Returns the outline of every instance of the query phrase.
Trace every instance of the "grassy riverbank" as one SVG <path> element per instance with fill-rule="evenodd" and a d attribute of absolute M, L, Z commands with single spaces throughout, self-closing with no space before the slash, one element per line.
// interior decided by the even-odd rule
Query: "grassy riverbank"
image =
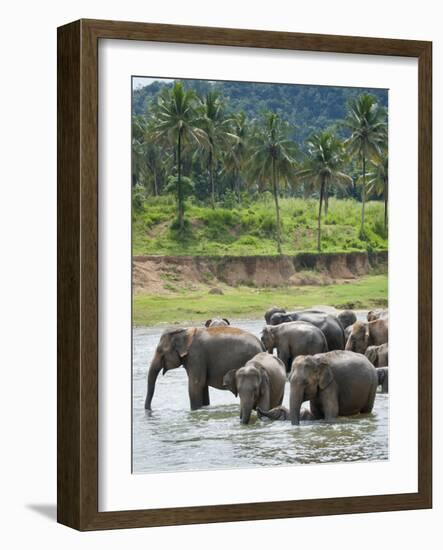
<path fill-rule="evenodd" d="M 186 230 L 184 238 L 179 239 L 173 221 L 176 216 L 176 208 L 173 196 L 150 197 L 133 210 L 133 255 L 245 255 L 273 255 L 277 253 L 275 239 L 276 225 L 273 199 L 271 193 L 265 192 L 259 199 L 242 205 L 235 203 L 220 203 L 216 209 L 187 201 L 185 214 Z M 345 252 L 375 250 L 387 250 L 388 244 L 384 223 L 383 204 L 379 201 L 371 201 L 366 204 L 365 240 L 361 239 L 359 234 L 361 211 L 361 203 L 352 199 L 340 199 L 330 198 L 328 217 L 322 219 L 322 252 Z M 293 255 L 300 252 L 317 252 L 317 225 L 318 199 L 282 198 L 280 202 L 282 230 L 282 254 Z"/>
<path fill-rule="evenodd" d="M 203 292 L 187 292 L 182 294 L 164 295 L 136 295 L 133 300 L 133 321 L 136 326 L 189 321 L 202 321 L 215 316 L 231 318 L 261 318 L 265 310 L 273 305 L 281 305 L 290 308 L 302 308 L 317 305 L 327 305 L 339 308 L 369 309 L 374 307 L 387 305 L 388 279 L 386 274 L 368 276 L 342 284 L 319 286 L 295 286 L 284 288 L 264 288 L 260 289 L 241 287 L 225 291 L 224 295 L 210 294 Z"/>

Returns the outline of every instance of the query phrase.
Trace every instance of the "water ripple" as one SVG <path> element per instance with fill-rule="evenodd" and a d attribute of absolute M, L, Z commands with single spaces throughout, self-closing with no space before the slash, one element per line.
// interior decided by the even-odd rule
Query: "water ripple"
<path fill-rule="evenodd" d="M 297 464 L 383 460 L 388 458 L 389 397 L 385 394 L 377 394 L 374 410 L 372 414 L 339 419 L 333 424 L 321 421 L 302 421 L 298 427 L 294 427 L 288 422 L 272 422 L 268 420 L 259 420 L 254 413 L 248 426 L 239 424 L 239 401 L 230 392 L 210 389 L 211 406 L 195 411 L 190 411 L 187 387 L 187 377 L 183 368 L 176 369 L 158 378 L 152 414 L 148 414 L 144 409 L 147 369 L 162 330 L 157 328 L 135 328 L 133 336 L 133 473 L 145 473 L 232 468 L 243 468 Z M 263 325 L 262 321 L 242 321 L 235 324 L 259 335 Z M 284 404 L 289 404 L 289 385 L 286 384 Z"/>

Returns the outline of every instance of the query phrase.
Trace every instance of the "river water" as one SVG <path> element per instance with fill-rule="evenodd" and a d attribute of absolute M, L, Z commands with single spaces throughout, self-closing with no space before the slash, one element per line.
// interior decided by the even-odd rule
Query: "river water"
<path fill-rule="evenodd" d="M 374 410 L 370 415 L 342 418 L 331 424 L 320 421 L 302 421 L 298 427 L 292 426 L 290 422 L 258 420 L 253 412 L 250 425 L 241 425 L 239 421 L 239 401 L 231 392 L 209 388 L 211 406 L 190 412 L 186 372 L 182 367 L 167 372 L 165 376 L 159 375 L 152 404 L 153 411 L 150 416 L 145 412 L 144 405 L 146 390 L 147 370 L 164 327 L 135 327 L 133 331 L 133 473 L 150 473 L 179 471 L 242 468 L 298 464 L 358 461 L 388 460 L 389 395 L 377 393 Z M 230 321 L 232 325 L 246 330 L 259 336 L 263 327 L 263 320 Z M 283 404 L 289 407 L 289 386 L 287 382 Z"/>

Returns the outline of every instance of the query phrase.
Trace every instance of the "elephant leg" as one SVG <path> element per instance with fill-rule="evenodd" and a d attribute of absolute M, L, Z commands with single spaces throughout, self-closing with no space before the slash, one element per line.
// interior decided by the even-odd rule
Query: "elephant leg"
<path fill-rule="evenodd" d="M 278 356 L 285 366 L 286 372 L 290 372 L 291 368 L 291 358 L 289 350 L 290 349 L 284 348 L 278 350 Z"/>
<path fill-rule="evenodd" d="M 360 412 L 365 414 L 368 413 L 372 412 L 373 407 L 376 395 L 377 387 L 376 383 L 374 386 L 370 391 L 367 404 L 364 406 Z"/>
<path fill-rule="evenodd" d="M 210 405 L 209 390 L 208 386 L 206 384 L 205 387 L 203 389 L 203 406 L 207 406 Z"/>
<path fill-rule="evenodd" d="M 330 386 L 321 392 L 321 402 L 325 420 L 330 421 L 336 419 L 339 413 L 339 409 L 338 398 L 337 394 L 334 388 Z"/>
<path fill-rule="evenodd" d="M 310 400 L 310 409 L 313 419 L 322 419 L 324 418 L 324 414 L 321 402 L 316 399 L 312 399 L 314 400 Z"/>
<path fill-rule="evenodd" d="M 208 385 L 203 384 L 199 381 L 195 381 L 189 376 L 188 385 L 188 389 L 189 393 L 190 403 L 191 410 L 195 410 L 200 408 L 205 405 L 204 399 L 205 401 L 204 389 Z"/>
<path fill-rule="evenodd" d="M 257 408 L 259 408 L 263 411 L 269 411 L 270 409 L 270 398 L 269 391 L 267 391 L 264 395 L 260 396 L 260 397 L 257 404 Z"/>

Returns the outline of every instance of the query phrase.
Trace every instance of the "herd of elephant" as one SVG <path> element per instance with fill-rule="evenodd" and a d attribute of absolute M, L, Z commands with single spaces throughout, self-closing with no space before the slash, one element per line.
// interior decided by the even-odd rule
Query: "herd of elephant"
<path fill-rule="evenodd" d="M 378 385 L 382 392 L 388 392 L 388 314 L 386 310 L 369 311 L 366 321 L 358 321 L 353 310 L 346 310 L 334 315 L 318 309 L 289 312 L 282 308 L 272 307 L 264 314 L 266 324 L 259 339 L 250 332 L 231 326 L 227 319 L 210 319 L 201 327 L 167 329 L 162 334 L 149 368 L 145 409 L 150 411 L 158 374 L 182 366 L 187 371 L 190 405 L 193 410 L 209 405 L 209 387 L 228 390 L 240 398 L 240 422 L 248 425 L 253 409 L 260 418 L 265 417 L 275 420 L 290 420 L 294 426 L 302 420 L 333 420 L 339 417 L 372 412 Z M 289 410 L 282 405 L 286 381 L 290 383 L 290 399 Z M 310 409 L 300 408 L 305 401 L 309 401 Z"/>

